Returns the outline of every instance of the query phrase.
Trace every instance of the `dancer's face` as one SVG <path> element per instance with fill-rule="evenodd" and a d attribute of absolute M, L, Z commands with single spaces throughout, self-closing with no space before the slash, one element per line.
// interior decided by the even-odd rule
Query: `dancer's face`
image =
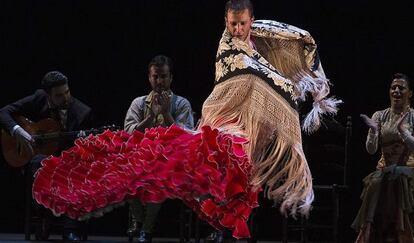
<path fill-rule="evenodd" d="M 170 72 L 169 67 L 168 65 L 164 65 L 160 67 L 154 65 L 149 68 L 149 80 L 153 91 L 158 92 L 156 93 L 161 93 L 164 91 L 169 91 L 172 80 L 172 75 Z"/>
<path fill-rule="evenodd" d="M 389 92 L 391 102 L 391 106 L 396 107 L 404 107 L 409 105 L 410 103 L 410 99 L 412 95 L 412 92 L 409 87 L 408 82 L 404 79 L 394 79 L 391 84 Z"/>
<path fill-rule="evenodd" d="M 244 41 L 248 38 L 254 18 L 250 15 L 249 9 L 245 9 L 241 11 L 235 11 L 229 10 L 226 15 L 225 20 L 226 28 L 230 33 L 232 36 Z"/>

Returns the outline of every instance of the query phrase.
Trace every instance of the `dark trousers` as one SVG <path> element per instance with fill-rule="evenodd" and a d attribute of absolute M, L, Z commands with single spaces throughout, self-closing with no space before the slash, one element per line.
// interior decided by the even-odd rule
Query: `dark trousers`
<path fill-rule="evenodd" d="M 140 200 L 136 199 L 133 199 L 128 201 L 129 205 L 129 209 L 131 214 L 131 220 L 141 223 L 142 223 L 142 226 L 141 231 L 147 232 L 148 233 L 152 233 L 154 229 L 155 223 L 162 204 L 150 203 L 143 205 Z"/>

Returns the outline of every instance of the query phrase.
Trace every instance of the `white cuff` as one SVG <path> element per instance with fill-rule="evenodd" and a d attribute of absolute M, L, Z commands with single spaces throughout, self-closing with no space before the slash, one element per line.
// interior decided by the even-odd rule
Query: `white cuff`
<path fill-rule="evenodd" d="M 18 125 L 16 125 L 12 128 L 11 135 L 14 136 L 15 132 L 15 131 L 19 128 L 21 127 Z"/>

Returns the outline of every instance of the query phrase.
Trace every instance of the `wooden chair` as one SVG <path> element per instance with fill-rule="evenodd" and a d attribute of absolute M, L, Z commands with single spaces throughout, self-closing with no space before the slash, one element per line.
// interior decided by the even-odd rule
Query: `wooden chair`
<path fill-rule="evenodd" d="M 287 218 L 283 218 L 282 237 L 282 242 L 287 243 L 290 230 L 298 232 L 299 240 L 304 243 L 309 242 L 310 232 L 318 232 L 320 237 L 322 231 L 331 235 L 330 242 L 336 243 L 340 242 L 340 214 L 342 202 L 342 194 L 348 190 L 347 175 L 347 168 L 349 163 L 352 128 L 352 118 L 348 115 L 345 127 L 335 121 L 325 127 L 319 137 L 314 138 L 306 144 L 306 139 L 304 143 L 305 152 L 314 178 L 314 187 L 315 198 L 309 218 L 302 217 L 297 220 Z"/>

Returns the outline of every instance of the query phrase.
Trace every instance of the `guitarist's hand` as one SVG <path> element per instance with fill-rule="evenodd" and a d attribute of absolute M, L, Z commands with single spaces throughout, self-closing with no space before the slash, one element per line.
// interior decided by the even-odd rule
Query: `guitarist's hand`
<path fill-rule="evenodd" d="M 31 145 L 35 142 L 31 135 L 22 128 L 20 127 L 19 127 L 15 130 L 14 135 L 16 137 L 17 143 L 17 148 L 18 154 L 22 154 L 23 152 L 24 151 L 29 153 L 33 155 L 34 153 L 33 146 Z"/>

